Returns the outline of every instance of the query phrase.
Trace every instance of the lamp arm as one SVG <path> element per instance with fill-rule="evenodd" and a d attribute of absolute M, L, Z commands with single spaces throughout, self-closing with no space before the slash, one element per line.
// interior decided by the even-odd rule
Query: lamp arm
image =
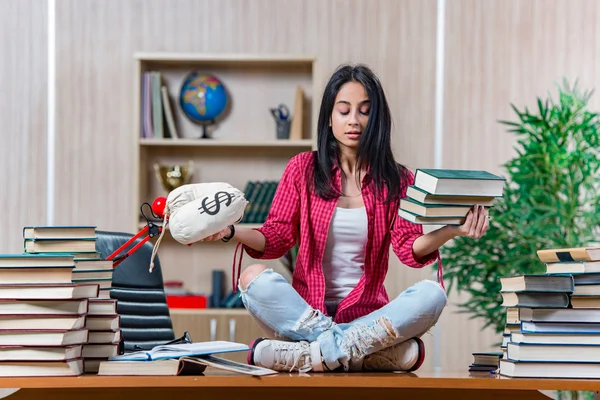
<path fill-rule="evenodd" d="M 154 224 L 146 215 L 143 210 L 144 205 L 149 206 L 151 209 L 152 215 L 157 219 L 163 219 L 164 215 L 164 210 L 167 198 L 161 197 L 156 198 L 151 206 L 147 203 L 143 203 L 140 208 L 142 216 L 146 219 L 146 225 L 140 231 L 112 253 L 105 259 L 113 261 L 113 268 L 115 268 L 123 261 L 138 250 L 142 246 L 151 238 L 160 235 L 164 227 Z M 145 234 L 148 234 L 137 244 L 124 254 L 120 255 L 120 253 Z"/>

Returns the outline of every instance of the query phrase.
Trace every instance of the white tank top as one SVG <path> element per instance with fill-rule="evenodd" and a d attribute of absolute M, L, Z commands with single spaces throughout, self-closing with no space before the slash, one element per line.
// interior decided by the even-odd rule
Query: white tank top
<path fill-rule="evenodd" d="M 363 274 L 365 251 L 367 240 L 367 218 L 365 206 L 358 208 L 336 208 L 329 228 L 323 261 L 323 270 L 326 284 L 325 301 L 330 306 L 337 305 L 356 285 Z"/>

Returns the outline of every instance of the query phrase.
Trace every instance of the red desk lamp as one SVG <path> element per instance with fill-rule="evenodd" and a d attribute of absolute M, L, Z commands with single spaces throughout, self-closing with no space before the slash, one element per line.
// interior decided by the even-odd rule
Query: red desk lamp
<path fill-rule="evenodd" d="M 113 268 L 115 268 L 123 261 L 136 251 L 151 238 L 160 235 L 163 229 L 163 227 L 152 222 L 152 221 L 144 212 L 144 206 L 150 207 L 152 216 L 156 220 L 164 218 L 164 210 L 167 198 L 163 197 L 157 197 L 153 202 L 151 206 L 147 203 L 143 203 L 140 209 L 142 215 L 146 221 L 146 226 L 143 228 L 135 235 L 105 259 L 113 261 Z M 128 247 L 136 240 L 145 234 L 149 234 L 142 239 L 142 240 L 123 255 L 119 255 L 122 251 Z"/>

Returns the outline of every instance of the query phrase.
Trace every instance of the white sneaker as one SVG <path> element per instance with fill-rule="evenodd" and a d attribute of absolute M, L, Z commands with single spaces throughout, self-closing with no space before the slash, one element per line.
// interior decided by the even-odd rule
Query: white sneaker
<path fill-rule="evenodd" d="M 315 341 L 311 343 L 307 341 L 287 341 L 258 338 L 250 346 L 251 350 L 248 354 L 248 364 L 254 365 L 278 371 L 283 371 L 290 372 L 297 371 L 306 372 L 310 371 L 319 372 L 323 372 L 323 365 L 321 361 L 321 355 L 319 343 Z"/>
<path fill-rule="evenodd" d="M 363 361 L 362 370 L 367 371 L 387 372 L 396 371 L 405 371 L 409 372 L 414 371 L 422 365 L 425 355 L 425 348 L 421 339 L 417 338 L 413 338 L 406 341 L 366 356 Z"/>

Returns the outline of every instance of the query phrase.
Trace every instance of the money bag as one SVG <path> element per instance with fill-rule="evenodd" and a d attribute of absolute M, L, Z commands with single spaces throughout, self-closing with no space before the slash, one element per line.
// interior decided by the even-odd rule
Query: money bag
<path fill-rule="evenodd" d="M 184 184 L 169 193 L 165 205 L 164 213 L 165 223 L 168 218 L 168 226 L 172 237 L 181 244 L 191 244 L 219 232 L 228 226 L 239 222 L 243 217 L 247 202 L 243 192 L 227 183 L 221 182 Z M 165 230 L 163 230 L 159 239 L 155 245 L 150 265 L 150 272 L 154 268 L 153 259 Z"/>
<path fill-rule="evenodd" d="M 170 192 L 167 198 L 165 209 L 169 216 L 169 227 L 172 237 L 181 244 L 191 244 L 219 232 L 228 226 L 239 222 L 243 217 L 247 202 L 242 192 L 229 184 L 222 182 L 190 184 L 181 186 Z"/>

